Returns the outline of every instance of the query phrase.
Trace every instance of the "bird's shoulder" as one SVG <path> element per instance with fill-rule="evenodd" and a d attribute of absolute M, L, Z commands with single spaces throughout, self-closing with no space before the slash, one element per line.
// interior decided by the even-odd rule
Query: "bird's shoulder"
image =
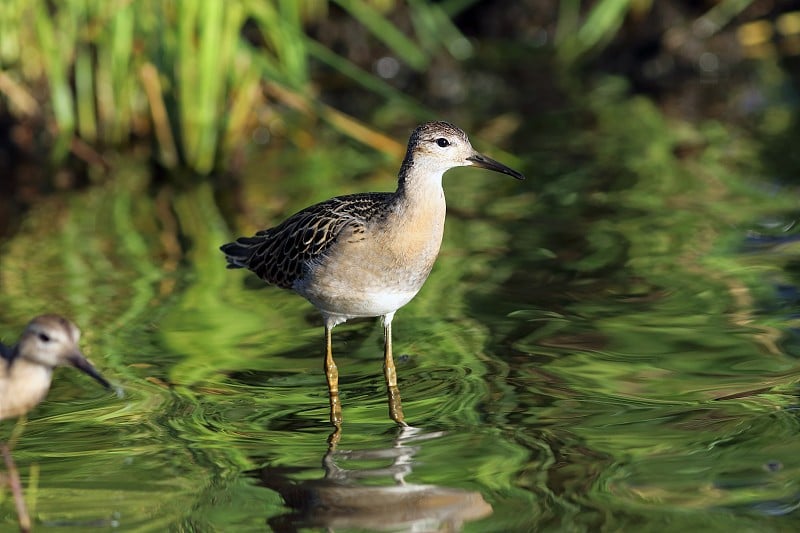
<path fill-rule="evenodd" d="M 300 227 L 305 228 L 332 225 L 341 226 L 351 224 L 367 223 L 383 210 L 392 197 L 393 193 L 359 193 L 335 197 L 308 207 L 291 216 L 279 225 L 275 227 L 256 233 L 261 234 L 278 233 L 287 229 Z"/>
<path fill-rule="evenodd" d="M 297 250 L 312 254 L 319 253 L 336 240 L 345 229 L 355 233 L 361 233 L 365 227 L 384 213 L 387 204 L 391 199 L 393 193 L 359 193 L 332 198 L 308 207 L 293 215 L 275 227 L 257 232 L 255 237 L 261 237 L 269 240 L 288 241 L 298 245 Z"/>
<path fill-rule="evenodd" d="M 16 351 L 13 346 L 9 346 L 4 344 L 0 341 L 0 362 L 7 364 L 10 364 L 16 356 Z"/>

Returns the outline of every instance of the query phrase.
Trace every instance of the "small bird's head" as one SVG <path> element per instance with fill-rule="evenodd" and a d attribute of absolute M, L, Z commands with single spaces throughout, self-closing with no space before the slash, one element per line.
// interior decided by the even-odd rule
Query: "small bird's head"
<path fill-rule="evenodd" d="M 16 357 L 47 367 L 52 368 L 59 366 L 74 366 L 92 377 L 105 387 L 110 389 L 110 385 L 89 362 L 79 349 L 80 330 L 70 321 L 60 316 L 52 314 L 37 316 L 28 324 L 22 335 L 18 344 Z"/>
<path fill-rule="evenodd" d="M 437 121 L 422 124 L 415 129 L 410 138 L 407 153 L 403 165 L 404 169 L 409 170 L 413 166 L 414 172 L 420 172 L 432 175 L 440 175 L 451 168 L 462 166 L 476 166 L 509 175 L 519 180 L 526 179 L 522 174 L 501 163 L 479 153 L 472 146 L 466 134 L 461 129 L 446 122 Z"/>

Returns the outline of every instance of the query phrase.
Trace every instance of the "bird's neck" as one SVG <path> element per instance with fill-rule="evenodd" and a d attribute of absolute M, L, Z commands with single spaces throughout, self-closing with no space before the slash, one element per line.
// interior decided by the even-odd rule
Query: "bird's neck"
<path fill-rule="evenodd" d="M 410 254 L 417 258 L 421 257 L 426 258 L 422 263 L 428 268 L 436 258 L 442 238 L 446 212 L 446 203 L 441 181 L 442 173 L 404 164 L 399 177 L 393 207 L 389 213 L 387 221 L 387 231 L 392 234 L 389 246 L 398 248 L 400 254 Z"/>
<path fill-rule="evenodd" d="M 400 170 L 396 195 L 409 204 L 427 208 L 436 206 L 444 210 L 444 194 L 442 186 L 443 171 L 438 168 L 432 168 L 410 161 L 407 157 Z"/>

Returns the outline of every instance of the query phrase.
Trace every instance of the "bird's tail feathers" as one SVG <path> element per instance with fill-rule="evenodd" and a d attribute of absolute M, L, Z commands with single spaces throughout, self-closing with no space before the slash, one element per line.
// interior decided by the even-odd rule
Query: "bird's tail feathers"
<path fill-rule="evenodd" d="M 220 249 L 225 255 L 228 263 L 227 268 L 231 269 L 244 268 L 248 268 L 249 261 L 252 255 L 252 243 L 248 242 L 249 238 L 240 238 L 233 242 L 222 245 Z"/>

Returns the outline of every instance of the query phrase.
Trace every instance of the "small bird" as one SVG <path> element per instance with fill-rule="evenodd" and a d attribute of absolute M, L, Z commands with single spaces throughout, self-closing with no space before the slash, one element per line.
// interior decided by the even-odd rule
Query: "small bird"
<path fill-rule="evenodd" d="M 29 411 L 43 400 L 47 393 L 51 384 L 53 369 L 58 366 L 72 365 L 94 378 L 106 388 L 110 388 L 109 382 L 104 379 L 79 350 L 78 345 L 80 331 L 72 322 L 58 315 L 46 314 L 37 317 L 30 321 L 16 345 L 10 346 L 0 345 L 0 420 L 21 416 Z"/>
<path fill-rule="evenodd" d="M 331 334 L 333 327 L 355 317 L 382 317 L 384 332 L 384 374 L 388 390 L 390 418 L 405 426 L 393 359 L 391 325 L 395 312 L 415 296 L 429 275 L 439 251 L 443 235 L 446 207 L 442 181 L 443 174 L 452 167 L 477 166 L 524 180 L 522 174 L 474 150 L 466 134 L 460 129 L 446 122 L 428 122 L 418 126 L 410 136 L 407 151 L 399 172 L 397 190 L 393 192 L 360 193 L 335 197 L 301 210 L 277 226 L 221 246 L 229 268 L 247 268 L 267 283 L 291 290 L 304 297 L 320 311 L 324 321 L 326 352 L 324 365 L 329 391 L 332 424 L 338 428 L 343 420 L 338 395 L 338 371 L 332 355 Z"/>
<path fill-rule="evenodd" d="M 53 370 L 57 366 L 72 365 L 90 375 L 105 387 L 110 389 L 110 384 L 104 379 L 79 350 L 78 345 L 80 331 L 72 322 L 58 315 L 48 314 L 36 317 L 28 323 L 18 343 L 13 346 L 7 346 L 0 343 L 0 421 L 24 415 L 42 401 L 48 392 L 51 383 Z M 10 447 L 3 443 L 0 448 L 9 476 L 8 480 L 14 499 L 21 531 L 26 532 L 31 530 L 31 523 L 22 491 L 22 486 L 10 451 Z"/>

